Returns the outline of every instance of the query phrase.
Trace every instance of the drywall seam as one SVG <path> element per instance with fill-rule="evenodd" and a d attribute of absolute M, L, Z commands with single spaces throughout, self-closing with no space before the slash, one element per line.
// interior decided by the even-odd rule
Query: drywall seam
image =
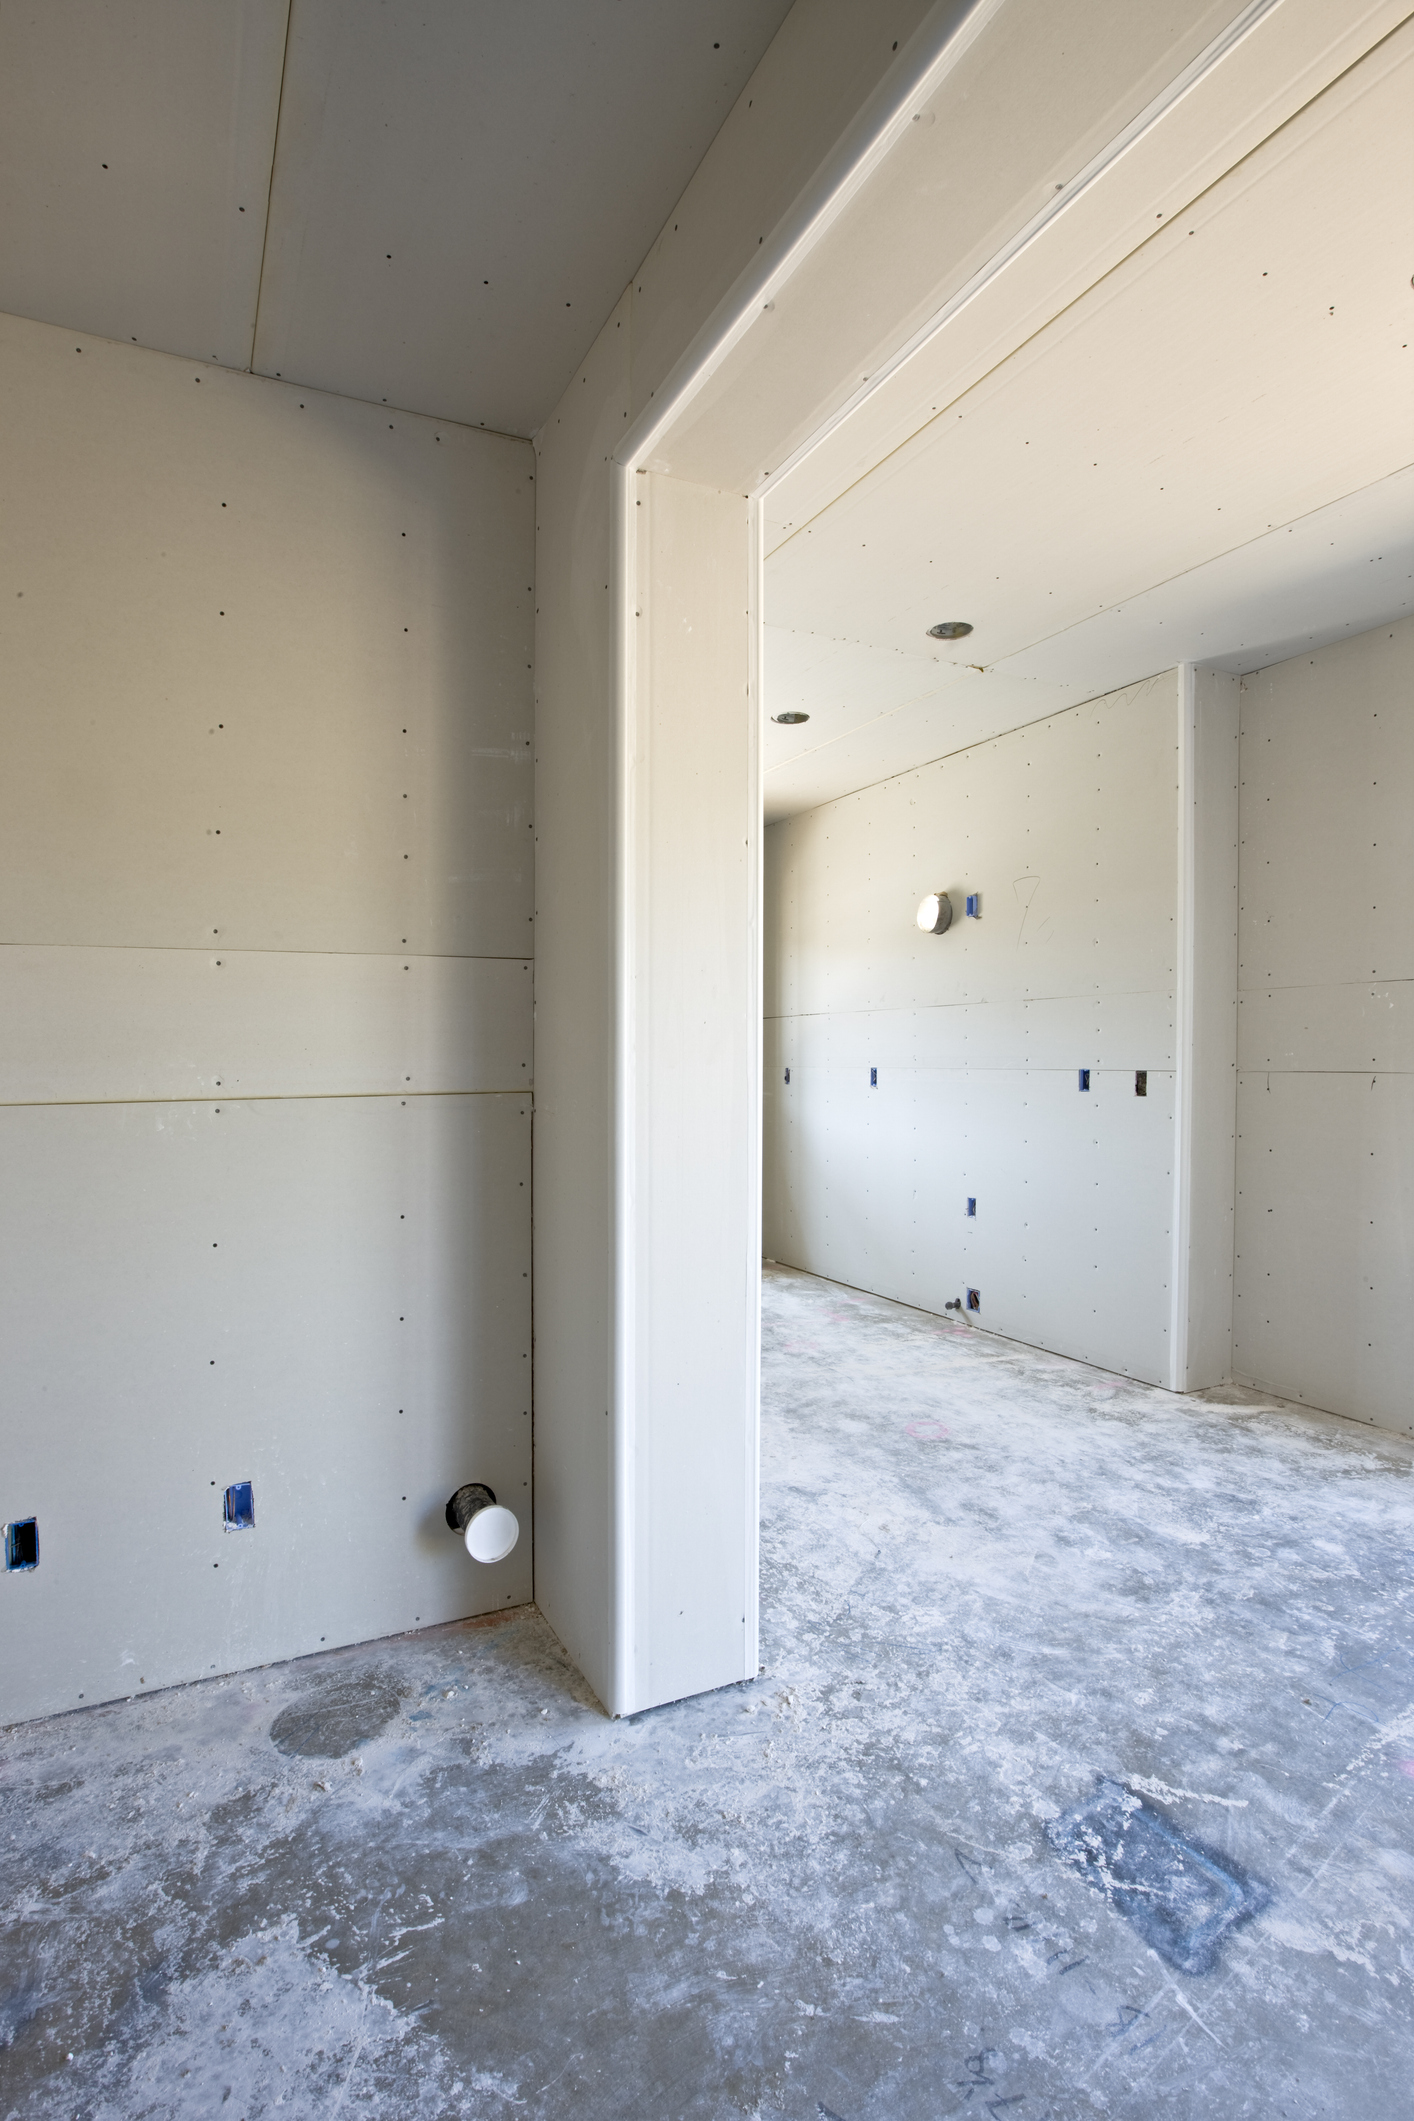
<path fill-rule="evenodd" d="M 519 1096 L 529 1100 L 532 1095 L 531 1085 L 525 1084 L 501 1088 L 419 1089 L 411 1085 L 396 1091 L 365 1091 L 349 1090 L 321 1091 L 300 1089 L 274 1093 L 247 1092 L 237 1089 L 225 1092 L 219 1102 L 213 1094 L 133 1097 L 58 1099 L 0 1099 L 0 1110 L 31 1109 L 87 1109 L 111 1106 L 199 1106 L 232 1105 L 368 1101 L 389 1100 L 396 1096 L 403 1104 L 414 1098 Z"/>
<path fill-rule="evenodd" d="M 373 955 L 423 962 L 506 963 L 531 964 L 531 955 L 524 951 L 503 953 L 444 950 L 430 952 L 422 949 L 375 952 L 334 947 L 302 948 L 278 944 L 232 945 L 222 942 L 219 946 L 223 957 L 260 957 L 363 958 Z M 191 957 L 209 957 L 217 945 L 127 942 L 122 941 L 97 943 L 54 941 L 35 946 L 0 943 L 0 949 L 36 947 L 51 953 L 70 951 L 139 951 L 146 955 L 162 953 Z M 520 754 L 502 750 L 495 755 L 518 758 Z"/>
<path fill-rule="evenodd" d="M 271 143 L 270 166 L 267 174 L 260 264 L 256 280 L 256 298 L 252 314 L 246 364 L 246 371 L 254 374 L 254 354 L 258 336 L 261 299 L 264 287 L 266 262 L 269 242 L 274 173 L 279 147 L 280 126 L 285 104 L 285 91 L 288 68 L 293 0 L 288 0 L 279 87 L 276 102 L 276 120 Z"/>
<path fill-rule="evenodd" d="M 1169 1389 L 1180 1392 L 1186 1389 L 1188 1364 L 1189 1274 L 1192 1192 L 1193 1082 L 1196 812 L 1196 672 L 1192 662 L 1177 667 L 1177 888 L 1175 898 L 1175 1093 Z"/>

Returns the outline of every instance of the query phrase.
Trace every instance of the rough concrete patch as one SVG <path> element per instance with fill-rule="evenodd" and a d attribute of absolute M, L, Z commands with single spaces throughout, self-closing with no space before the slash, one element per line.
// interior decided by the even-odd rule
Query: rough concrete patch
<path fill-rule="evenodd" d="M 271 1726 L 270 1740 L 285 1755 L 313 1758 L 339 1758 L 376 1737 L 398 1714 L 406 1690 L 386 1673 L 376 1672 L 344 1675 L 318 1683 L 280 1713 Z"/>
<path fill-rule="evenodd" d="M 1267 1905 L 1271 1896 L 1265 1887 L 1240 1875 L 1232 1864 L 1179 1834 L 1169 1821 L 1115 1781 L 1102 1777 L 1092 1800 L 1046 1825 L 1046 1836 L 1055 1850 L 1071 1861 L 1158 1954 L 1185 1974 L 1208 1974 L 1217 1963 L 1221 1945 L 1229 1930 Z"/>

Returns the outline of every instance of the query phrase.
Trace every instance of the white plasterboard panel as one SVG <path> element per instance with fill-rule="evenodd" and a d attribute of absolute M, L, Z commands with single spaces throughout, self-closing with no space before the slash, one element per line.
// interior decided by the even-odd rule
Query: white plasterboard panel
<path fill-rule="evenodd" d="M 1174 996 L 1170 989 L 1144 992 L 1108 992 L 1099 998 L 1097 1064 L 1103 1070 L 1172 1070 L 1175 1061 L 1176 1039 Z"/>
<path fill-rule="evenodd" d="M 1404 182 L 1414 66 L 1414 27 L 1395 66 L 1377 53 L 987 378 L 770 557 L 767 580 L 771 623 L 816 630 L 917 654 L 934 619 L 970 619 L 976 632 L 945 659 L 991 665 L 1095 612 L 1404 467 L 1413 437 L 1405 340 L 1409 286 L 1401 264 L 1414 239 L 1414 196 Z"/>
<path fill-rule="evenodd" d="M 955 1004 L 941 1007 L 921 1008 L 908 1012 L 912 1063 L 919 1068 L 950 1072 L 968 1066 L 978 1059 L 979 1038 L 985 1040 L 987 1027 L 998 1010 L 1005 1010 L 1007 1005 L 996 1005 L 993 1009 L 977 1004 Z M 867 1020 L 876 1025 L 888 1025 L 890 1012 L 872 1011 Z"/>
<path fill-rule="evenodd" d="M 896 68 L 895 54 L 929 18 L 964 11 L 969 0 L 898 0 L 886 10 L 860 7 L 855 0 L 813 0 L 790 11 L 634 276 L 631 285 L 634 350 L 631 405 L 635 415 L 648 405 L 704 326 L 744 276 L 758 264 L 763 245 L 786 219 L 874 88 Z"/>
<path fill-rule="evenodd" d="M 1154 668 L 1189 661 L 1241 673 L 1405 615 L 1414 603 L 1414 468 L 1408 467 L 1250 541 L 1003 661 L 997 675 L 1055 682 L 1119 683 L 1136 668 Z"/>
<path fill-rule="evenodd" d="M 1261 15 L 1176 101 L 1162 94 L 1163 114 L 1102 169 L 1084 178 L 1080 156 L 1069 157 L 1024 200 L 1028 217 L 1043 211 L 1046 225 L 996 269 L 1004 244 L 979 261 L 980 279 L 972 285 L 956 268 L 939 279 L 915 314 L 926 328 L 919 344 L 899 360 L 908 338 L 902 324 L 880 342 L 892 366 L 872 372 L 858 402 L 783 476 L 778 473 L 766 491 L 770 546 L 803 525 L 1059 315 L 1154 232 L 1214 184 L 1384 39 L 1408 14 L 1407 0 L 1359 0 L 1333 11 L 1326 0 L 1284 0 Z M 777 340 L 777 386 L 800 381 L 800 341 L 818 340 L 832 275 L 844 285 L 866 244 L 874 263 L 896 255 L 891 289 L 919 293 L 919 257 L 939 257 L 938 198 L 954 202 L 959 186 L 949 164 L 958 114 L 947 107 L 945 91 L 935 104 L 937 123 L 913 142 L 917 175 L 913 188 L 866 198 L 812 263 L 819 283 L 787 286 L 763 325 Z M 1087 63 L 1107 29 L 1095 9 L 1071 56 Z M 830 403 L 849 406 L 855 369 Z M 826 409 L 801 419 L 800 434 L 811 434 Z M 1032 43 L 1042 65 L 1054 58 L 1043 39 Z M 720 410 L 727 418 L 739 410 L 729 389 Z M 1021 19 L 1009 9 L 1000 23 L 1004 31 Z M 755 371 L 749 379 L 759 397 L 763 378 Z M 1014 129 L 1001 134 L 1012 149 Z"/>
<path fill-rule="evenodd" d="M 924 695 L 879 713 L 870 704 L 882 687 L 865 674 L 871 661 L 884 681 L 894 676 L 895 654 L 853 644 L 858 679 L 844 691 L 821 670 L 792 690 L 796 699 L 815 699 L 809 724 L 770 728 L 767 741 L 765 813 L 771 823 L 1040 719 L 1092 695 L 1096 688 L 1082 680 L 1063 685 L 1023 678 L 1017 681 L 995 672 L 936 666 Z M 773 689 L 767 695 L 772 713 L 778 711 Z"/>
<path fill-rule="evenodd" d="M 933 619 L 966 618 L 977 630 L 941 656 L 959 673 L 976 661 L 999 676 L 1097 689 L 1184 651 L 1211 661 L 1250 654 L 1299 626 L 1297 600 L 1316 599 L 1306 621 L 1337 632 L 1352 594 L 1358 619 L 1407 597 L 1408 534 L 1402 485 L 1385 483 L 1408 462 L 1413 436 L 1404 341 L 1407 274 L 1396 269 L 1413 233 L 1398 220 L 1414 196 L 1404 179 L 1414 33 L 1394 38 L 1058 319 L 773 554 L 768 566 L 768 613 L 774 625 L 917 655 Z M 776 815 L 810 793 L 778 772 L 771 798 Z M 893 767 L 900 733 L 880 723 L 880 752 Z M 855 786 L 868 767 L 863 756 L 840 761 Z M 1363 202 L 1398 197 L 1393 223 Z M 1220 315 L 1223 330 L 1194 331 L 1194 319 Z M 1266 534 L 1306 518 L 1289 539 Z M 1314 513 L 1342 501 L 1332 521 Z"/>
<path fill-rule="evenodd" d="M 767 1227 L 775 1257 L 934 1309 L 973 1286 L 981 1290 L 983 1326 L 1157 1382 L 1167 1374 L 1174 1137 L 1174 927 L 1177 838 L 1175 681 L 1169 672 L 770 828 L 766 872 L 774 1006 L 798 1012 L 775 1017 L 766 1109 Z M 910 915 L 927 882 L 950 884 L 959 910 L 945 935 L 920 935 Z M 963 915 L 963 888 L 981 891 L 981 919 Z M 958 1219 L 966 1195 L 978 1199 L 978 1217 Z M 1146 1095 L 1136 1095 L 1135 1070 L 1147 1071 Z"/>
<path fill-rule="evenodd" d="M 528 1535 L 506 1563 L 479 1569 L 447 1530 L 442 1510 L 455 1485 L 482 1478 L 528 1523 L 530 1464 L 529 1101 L 518 1096 L 5 1108 L 0 1114 L 4 1151 L 5 1516 L 37 1515 L 42 1564 L 32 1577 L 12 1579 L 1 1653 L 7 1713 L 25 1717 L 251 1665 L 526 1601 L 531 1593 Z M 93 1513 L 75 1505 L 76 1490 L 118 1501 L 145 1536 L 95 1539 Z M 255 1530 L 222 1535 L 221 1491 L 238 1479 L 254 1482 Z"/>
<path fill-rule="evenodd" d="M 930 656 L 883 653 L 865 644 L 768 624 L 764 629 L 763 693 L 770 720 L 764 733 L 764 764 L 766 773 L 846 733 L 863 721 L 874 720 L 939 691 L 955 674 Z M 810 716 L 809 726 L 781 726 L 774 717 L 801 710 Z"/>
<path fill-rule="evenodd" d="M 836 1056 L 832 1083 L 835 1124 L 855 1151 L 847 1167 L 837 1158 L 831 1175 L 847 1206 L 848 1230 L 838 1233 L 857 1263 L 845 1278 L 864 1287 L 897 1289 L 906 1301 L 917 1299 L 917 1219 L 920 1191 L 926 1190 L 928 1173 L 917 1136 L 918 1082 L 913 1071 L 884 1067 L 871 1088 L 867 1071 L 845 1067 Z"/>
<path fill-rule="evenodd" d="M 898 1069 L 911 1071 L 917 1063 L 917 1027 L 919 1015 L 951 1012 L 917 1012 L 911 1009 L 883 1009 L 833 1012 L 829 1017 L 831 1066 L 845 1072 L 861 1072 L 866 1079 L 872 1066 L 886 1076 Z"/>
<path fill-rule="evenodd" d="M 1349 1072 L 1366 1077 L 1371 1071 L 1414 1073 L 1414 980 L 1381 983 L 1250 989 L 1238 997 L 1239 1062 L 1244 1071 Z"/>
<path fill-rule="evenodd" d="M 6 234 L 0 257 L 0 309 L 83 332 L 245 369 L 251 360 L 289 0 L 43 0 L 43 4 L 7 6 L 0 15 L 0 210 Z"/>
<path fill-rule="evenodd" d="M 788 1130 L 789 1112 L 783 1102 L 789 1090 L 782 1077 L 793 1042 L 793 1024 L 788 1020 L 767 1017 L 763 1024 L 763 1111 L 765 1115 L 763 1149 L 763 1255 L 769 1258 L 786 1256 L 786 1233 L 794 1221 L 794 1180 L 793 1133 Z"/>
<path fill-rule="evenodd" d="M 1289 1398 L 1405 1433 L 1414 1433 L 1409 1380 L 1414 1371 L 1414 1310 L 1407 1301 L 1414 1260 L 1414 1078 L 1407 1074 L 1243 1072 L 1239 1079 L 1234 1371 L 1237 1377 Z"/>
<path fill-rule="evenodd" d="M 428 957 L 125 949 L 0 945 L 0 1104 L 210 1098 L 216 1091 L 244 1098 L 523 1091 L 531 1086 L 532 1002 L 531 961 Z"/>
<path fill-rule="evenodd" d="M 972 12 L 932 94 L 925 92 L 880 164 L 840 207 L 804 259 L 762 289 L 760 313 L 659 447 L 662 466 L 683 477 L 721 480 L 748 492 L 783 465 L 959 290 L 1225 29 L 1241 9 L 1233 0 L 1194 0 L 1164 13 L 1093 0 L 1063 16 L 1043 0 L 1008 0 L 1006 5 Z M 1106 219 L 1105 237 L 1133 229 L 1136 202 L 1125 193 Z M 1178 157 L 1184 187 L 1192 180 L 1193 150 Z M 855 470 L 830 487 L 831 496 L 860 474 Z M 1094 275 L 1093 238 L 1085 258 Z"/>
<path fill-rule="evenodd" d="M 978 1321 L 988 1328 L 1037 1344 L 1079 1353 L 1087 1346 L 1096 1255 L 1095 1217 L 1089 1211 L 1096 1182 L 1095 1096 L 1082 1105 L 1072 1078 L 999 1071 L 970 1075 L 966 1088 L 969 1131 L 966 1192 L 977 1198 L 979 1225 L 985 1221 L 987 1253 L 971 1261 L 981 1302 Z"/>
<path fill-rule="evenodd" d="M 793 887 L 791 1007 L 798 1010 L 927 1005 L 1028 995 L 1167 989 L 1172 977 L 1173 814 L 1175 771 L 1172 676 L 1165 675 L 974 747 L 778 827 L 772 874 L 778 885 L 788 865 L 781 848 L 801 849 L 801 871 Z M 912 917 L 924 893 L 941 887 L 954 905 L 953 924 L 943 935 L 920 934 Z M 967 894 L 980 894 L 980 919 L 964 915 Z"/>
<path fill-rule="evenodd" d="M 599 339 L 581 371 L 587 378 L 548 421 L 537 442 L 538 535 L 535 640 L 537 736 L 535 775 L 537 930 L 537 1065 L 535 1279 L 554 1299 L 541 1305 L 536 1333 L 537 1603 L 572 1658 L 606 1704 L 614 1684 L 613 1544 L 610 1529 L 614 1455 L 610 1419 L 614 1349 L 613 1160 L 606 1116 L 612 1108 L 615 1007 L 614 932 L 608 916 L 614 878 L 614 756 L 611 493 L 604 466 L 627 419 L 629 353 L 624 304 Z"/>
<path fill-rule="evenodd" d="M 1241 709 L 1241 896 L 1239 985 L 1243 988 L 1404 980 L 1414 975 L 1409 913 L 1414 883 L 1414 619 L 1405 619 L 1244 678 Z"/>
<path fill-rule="evenodd" d="M 11 505 L 5 516 L 0 626 L 8 676 L 0 818 L 8 853 L 0 938 L 30 943 L 427 952 L 522 957 L 532 937 L 530 801 L 534 460 L 526 444 L 100 341 L 77 342 L 45 326 L 0 319 Z"/>
<path fill-rule="evenodd" d="M 1171 1069 L 1148 1069 L 1146 1096 L 1136 1096 L 1131 1071 L 1101 1071 L 1092 1078 L 1098 1092 L 1096 1118 L 1099 1148 L 1095 1214 L 1099 1233 L 1099 1267 L 1093 1292 L 1087 1358 L 1160 1386 L 1168 1382 L 1175 1135 L 1175 1078 Z"/>
<path fill-rule="evenodd" d="M 1155 1044 L 1166 1040 L 1169 997 L 1162 994 L 1082 994 L 968 1003 L 964 1008 L 917 1010 L 914 1049 L 917 1066 L 1059 1072 L 1073 1078 L 1082 1066 L 1096 1072 L 1126 1067 L 1120 1052 L 1138 1036 L 1141 1053 L 1153 1054 Z"/>
<path fill-rule="evenodd" d="M 1236 1165 L 1235 1374 L 1293 1398 L 1397 1429 L 1410 1429 L 1409 1231 L 1414 1225 L 1414 1163 L 1411 1158 L 1408 907 L 1414 891 L 1414 620 L 1294 658 L 1242 680 L 1240 760 L 1240 1074 Z"/>
<path fill-rule="evenodd" d="M 977 1290 L 984 1306 L 977 1318 L 989 1330 L 1022 1334 L 1027 1324 L 1023 1300 L 1021 1241 L 1026 1211 L 1027 1159 L 1021 1149 L 1026 1076 L 1019 1070 L 980 1070 L 948 1086 L 954 1098 L 960 1097 L 964 1116 L 963 1148 L 954 1184 L 964 1199 L 962 1246 L 963 1288 L 950 1293 L 963 1297 L 968 1288 Z M 1074 1233 L 1066 1256 L 1084 1288 L 1091 1260 L 1087 1231 L 1080 1227 Z M 965 1216 L 965 1201 L 970 1197 L 977 1202 L 975 1218 Z"/>
<path fill-rule="evenodd" d="M 645 1707 L 756 1675 L 756 1382 L 759 1142 L 758 836 L 761 828 L 756 711 L 749 694 L 748 629 L 738 622 L 751 590 L 747 509 L 740 496 L 639 476 L 636 689 L 626 748 L 633 767 L 626 895 L 627 957 L 622 963 L 637 1109 L 624 1212 L 633 1278 L 631 1395 L 622 1445 L 631 1452 L 634 1504 L 634 1707 Z"/>
<path fill-rule="evenodd" d="M 916 661 L 889 650 L 767 629 L 771 643 L 811 642 L 814 653 L 779 652 L 768 666 L 770 712 L 792 709 L 810 714 L 809 724 L 767 729 L 766 816 L 775 821 L 1118 685 L 1135 672 L 1193 660 L 1240 672 L 1353 635 L 1409 612 L 1414 594 L 1414 469 L 1407 468 L 1078 624 L 985 670 L 935 663 L 920 696 L 886 705 Z"/>
<path fill-rule="evenodd" d="M 1172 1343 L 1168 1387 L 1188 1392 L 1223 1384 L 1231 1375 L 1236 1112 L 1239 875 L 1240 681 L 1233 673 L 1198 667 L 1178 672 L 1179 835 L 1174 1014 L 1179 1067 L 1174 1209 Z"/>
<path fill-rule="evenodd" d="M 488 0 L 434 0 L 414 11 L 345 0 L 299 0 L 292 17 L 254 365 L 258 370 L 526 436 L 540 427 L 661 226 L 786 12 L 788 0 L 723 0 L 711 16 L 636 0 L 610 7 L 577 0 L 525 0 L 511 9 Z"/>
<path fill-rule="evenodd" d="M 1104 1097 L 1097 1083 L 1089 1093 L 1079 1094 L 1075 1072 L 1028 1071 L 1017 1084 L 1010 1142 L 988 1141 L 983 1161 L 1000 1166 L 1010 1159 L 1021 1186 L 1008 1236 L 1015 1259 L 1002 1272 L 1000 1284 L 978 1285 L 982 1301 L 980 1321 L 1036 1344 L 1079 1352 L 1090 1343 L 1092 1312 L 1101 1243 L 1096 1197 L 1099 1180 L 1099 1119 Z M 991 1202 L 988 1178 L 976 1173 L 978 1205 Z"/>

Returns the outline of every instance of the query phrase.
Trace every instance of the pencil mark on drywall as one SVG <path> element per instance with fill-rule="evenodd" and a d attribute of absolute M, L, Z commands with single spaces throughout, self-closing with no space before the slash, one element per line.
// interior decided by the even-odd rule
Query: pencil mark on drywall
<path fill-rule="evenodd" d="M 1028 875 L 1014 880 L 1014 891 L 1022 910 L 1017 935 L 1017 948 L 1028 947 L 1048 939 L 1052 923 L 1048 915 L 1038 922 L 1031 919 L 1034 901 L 1041 881 L 1038 876 Z"/>

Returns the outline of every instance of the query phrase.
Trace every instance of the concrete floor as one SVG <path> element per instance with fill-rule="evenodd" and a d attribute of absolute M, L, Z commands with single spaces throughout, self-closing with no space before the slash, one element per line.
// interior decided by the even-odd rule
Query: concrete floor
<path fill-rule="evenodd" d="M 1410 1448 L 1349 1424 L 1242 1404 L 1196 1405 L 781 1269 L 767 1276 L 762 1679 L 617 1725 L 604 1720 L 531 1610 L 16 1728 L 4 1737 L 0 2115 L 34 2121 L 180 2116 L 575 2117 L 575 2121 L 782 2115 L 805 2121 L 941 2121 L 941 2117 L 1396 2117 L 1414 2114 L 1414 1553 Z"/>

